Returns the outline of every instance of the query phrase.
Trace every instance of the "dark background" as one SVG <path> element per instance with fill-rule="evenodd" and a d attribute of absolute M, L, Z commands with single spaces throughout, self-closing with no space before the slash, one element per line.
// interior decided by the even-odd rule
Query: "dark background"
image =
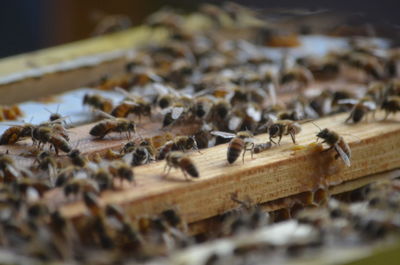
<path fill-rule="evenodd" d="M 124 14 L 129 16 L 134 25 L 141 23 L 145 17 L 160 8 L 167 5 L 189 11 L 195 9 L 200 2 L 220 3 L 224 1 L 215 1 L 171 0 L 166 1 L 156 0 L 138 1 L 130 0 L 13 0 L 4 0 L 0 9 L 0 57 L 8 56 L 74 41 L 90 37 L 98 20 L 94 18 L 100 14 L 107 15 Z M 396 29 L 400 23 L 399 1 L 355 1 L 351 0 L 345 1 L 306 1 L 292 0 L 276 1 L 251 0 L 245 1 L 237 0 L 237 2 L 247 6 L 259 8 L 272 8 L 276 7 L 289 8 L 306 8 L 310 10 L 327 9 L 341 13 L 346 12 L 362 18 L 366 21 L 390 26 Z"/>

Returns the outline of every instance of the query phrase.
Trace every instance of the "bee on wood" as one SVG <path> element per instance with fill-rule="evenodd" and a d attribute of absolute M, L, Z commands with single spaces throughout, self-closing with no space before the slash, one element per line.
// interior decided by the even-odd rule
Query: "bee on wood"
<path fill-rule="evenodd" d="M 88 161 L 87 160 L 81 153 L 80 150 L 76 149 L 72 149 L 68 154 L 68 158 L 69 157 L 73 165 L 77 167 L 85 167 Z"/>
<path fill-rule="evenodd" d="M 358 100 L 350 99 L 341 100 L 337 103 L 342 104 L 350 104 L 354 105 L 353 109 L 351 111 L 349 116 L 345 121 L 347 124 L 350 120 L 354 123 L 358 123 L 359 122 L 365 117 L 367 118 L 367 113 L 372 112 L 374 117 L 375 116 L 376 104 L 371 98 L 367 96 Z"/>
<path fill-rule="evenodd" d="M 107 134 L 114 132 L 122 133 L 125 132 L 127 133 L 127 138 L 130 139 L 131 137 L 131 132 L 135 133 L 136 131 L 136 126 L 134 122 L 124 118 L 116 118 L 106 113 L 102 112 L 100 113 L 106 117 L 108 117 L 106 119 L 101 121 L 92 127 L 90 131 L 90 135 L 94 136 L 100 139 L 104 138 Z"/>
<path fill-rule="evenodd" d="M 36 163 L 37 161 L 37 168 L 41 170 L 49 172 L 51 175 L 55 175 L 55 173 L 57 169 L 57 162 L 51 154 L 50 152 L 46 151 L 42 151 L 37 157 L 35 161 Z"/>
<path fill-rule="evenodd" d="M 322 143 L 326 143 L 330 147 L 327 149 L 323 151 L 326 151 L 330 150 L 334 148 L 337 153 L 335 156 L 335 160 L 336 159 L 340 157 L 346 165 L 346 166 L 350 167 L 351 165 L 351 150 L 349 146 L 342 136 L 335 132 L 326 128 L 322 130 L 317 134 L 317 138 L 319 138 L 324 139 Z"/>
<path fill-rule="evenodd" d="M 102 96 L 98 94 L 85 94 L 84 98 L 83 99 L 83 105 L 88 105 L 94 109 L 95 109 L 108 113 L 113 109 L 113 104 L 111 100 L 107 99 Z"/>
<path fill-rule="evenodd" d="M 195 150 L 199 151 L 198 149 L 196 140 L 191 136 L 175 136 L 174 139 L 167 142 L 160 148 L 158 154 L 157 159 L 160 160 L 164 159 L 169 152 L 172 151 L 180 151 L 184 152 L 190 150 Z"/>
<path fill-rule="evenodd" d="M 386 120 L 389 115 L 389 114 L 393 113 L 394 114 L 399 111 L 400 111 L 400 96 L 388 96 L 383 102 L 381 106 L 381 109 L 385 111 L 385 115 L 384 120 Z"/>
<path fill-rule="evenodd" d="M 368 54 L 364 54 L 359 52 L 353 52 L 345 57 L 345 62 L 352 67 L 353 67 L 362 71 L 367 74 L 367 75 L 376 79 L 379 79 L 383 77 L 384 73 L 384 67 L 377 57 Z"/>
<path fill-rule="evenodd" d="M 114 108 L 111 113 L 111 115 L 120 118 L 126 118 L 129 114 L 133 114 L 137 116 L 138 116 L 140 122 L 142 116 L 147 116 L 151 118 L 151 104 L 143 99 L 144 98 L 136 97 L 124 90 L 120 88 L 114 88 L 119 92 L 120 92 L 126 96 L 128 100 L 125 100 Z"/>
<path fill-rule="evenodd" d="M 166 159 L 166 164 L 164 170 L 164 171 L 168 169 L 167 174 L 164 176 L 166 177 L 169 175 L 171 168 L 177 168 L 181 169 L 182 172 L 185 177 L 186 180 L 189 180 L 188 174 L 191 177 L 195 178 L 199 178 L 199 173 L 196 167 L 190 158 L 188 157 L 183 153 L 178 151 L 174 151 L 167 154 Z"/>
<path fill-rule="evenodd" d="M 269 135 L 269 139 L 272 143 L 277 144 L 279 145 L 281 141 L 282 136 L 290 135 L 292 140 L 294 144 L 296 144 L 295 137 L 295 135 L 300 133 L 301 131 L 301 127 L 300 123 L 290 120 L 277 120 L 275 121 L 271 120 L 265 125 L 268 131 Z M 273 139 L 273 138 L 277 138 L 275 137 L 279 137 L 278 143 L 276 143 Z"/>
<path fill-rule="evenodd" d="M 127 180 L 129 182 L 134 182 L 135 185 L 136 183 L 134 177 L 134 173 L 132 167 L 129 165 L 121 161 L 114 161 L 109 167 L 109 171 L 115 178 L 119 178 L 120 180 L 121 186 L 123 181 L 123 180 Z"/>
<path fill-rule="evenodd" d="M 387 87 L 385 83 L 381 81 L 377 81 L 375 82 L 371 82 L 370 85 L 369 85 L 366 93 L 365 96 L 369 97 L 377 104 L 381 104 L 383 101 L 386 95 L 387 91 Z"/>
<path fill-rule="evenodd" d="M 88 191 L 92 192 L 96 194 L 99 193 L 99 188 L 97 183 L 93 180 L 85 178 L 81 178 L 79 179 L 72 179 L 66 183 L 63 189 L 65 197 L 70 197 L 70 195 L 74 195 L 75 197 L 82 192 L 88 192 Z"/>
<path fill-rule="evenodd" d="M 241 131 L 235 134 L 230 133 L 226 132 L 216 131 L 212 131 L 211 134 L 213 135 L 222 137 L 227 139 L 232 138 L 230 142 L 229 143 L 227 151 L 227 159 L 230 164 L 234 163 L 243 151 L 242 160 L 244 164 L 244 157 L 246 152 L 249 151 L 251 152 L 251 158 L 253 158 L 254 140 L 253 136 L 254 137 L 252 133 L 247 131 Z"/>
<path fill-rule="evenodd" d="M 53 135 L 50 135 L 48 142 L 51 144 L 54 149 L 56 154 L 58 155 L 58 151 L 60 150 L 66 153 L 68 153 L 71 151 L 71 147 L 69 143 L 61 136 L 56 134 L 51 134 Z"/>
<path fill-rule="evenodd" d="M 32 137 L 32 134 L 35 127 L 33 124 L 27 124 L 29 123 L 22 125 L 14 125 L 10 127 L 6 130 L 4 132 L 0 138 L 0 145 L 4 145 L 13 144 L 22 139 L 28 137 Z"/>

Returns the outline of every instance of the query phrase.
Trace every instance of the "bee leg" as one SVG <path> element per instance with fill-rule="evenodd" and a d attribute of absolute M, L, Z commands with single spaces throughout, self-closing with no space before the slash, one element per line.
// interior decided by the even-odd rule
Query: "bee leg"
<path fill-rule="evenodd" d="M 294 144 L 296 144 L 295 137 L 295 133 L 292 131 L 290 131 L 290 135 Z"/>
<path fill-rule="evenodd" d="M 181 169 L 182 172 L 184 176 L 186 181 L 189 181 L 190 179 L 185 171 L 186 170 Z"/>
<path fill-rule="evenodd" d="M 242 161 L 244 165 L 244 160 L 245 154 L 247 150 L 248 149 L 244 148 L 242 156 Z"/>
<path fill-rule="evenodd" d="M 345 123 L 350 123 L 348 122 L 352 119 L 353 115 L 353 112 L 352 112 L 345 121 Z"/>
<path fill-rule="evenodd" d="M 273 140 L 271 136 L 269 138 L 270 142 L 271 142 L 276 145 L 277 143 Z"/>
<path fill-rule="evenodd" d="M 251 153 L 251 159 L 253 159 L 254 151 L 255 144 L 253 143 L 251 143 L 251 148 L 250 146 L 249 150 Z"/>
<path fill-rule="evenodd" d="M 388 117 L 390 113 L 391 112 L 386 111 L 385 116 L 383 120 L 386 120 Z"/>
<path fill-rule="evenodd" d="M 279 135 L 278 145 L 280 145 L 281 140 L 282 138 L 282 134 Z"/>

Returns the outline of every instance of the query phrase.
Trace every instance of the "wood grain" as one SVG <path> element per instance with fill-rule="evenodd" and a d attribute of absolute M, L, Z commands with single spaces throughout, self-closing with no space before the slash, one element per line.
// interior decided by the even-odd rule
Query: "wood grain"
<path fill-rule="evenodd" d="M 187 182 L 179 170 L 172 170 L 170 175 L 167 179 L 163 178 L 163 161 L 135 168 L 135 173 L 137 177 L 137 184 L 120 191 L 112 191 L 103 193 L 101 197 L 104 203 L 114 203 L 123 206 L 131 217 L 156 214 L 168 208 L 176 208 L 189 223 L 205 219 L 214 216 L 237 206 L 230 198 L 232 194 L 236 194 L 240 199 L 249 199 L 254 203 L 262 203 L 286 197 L 304 192 L 338 185 L 344 182 L 357 179 L 369 175 L 394 169 L 400 167 L 400 114 L 391 120 L 379 122 L 365 122 L 355 125 L 347 125 L 343 123 L 347 115 L 341 114 L 316 121 L 321 128 L 327 127 L 336 131 L 343 135 L 350 145 L 352 150 L 352 166 L 347 168 L 341 160 L 334 160 L 334 151 L 330 152 L 311 151 L 306 149 L 302 151 L 293 151 L 293 145 L 289 138 L 284 138 L 281 145 L 263 153 L 255 155 L 254 160 L 247 156 L 244 164 L 239 160 L 230 166 L 226 160 L 226 153 L 227 145 L 221 145 L 202 151 L 202 154 L 194 153 L 190 155 L 200 172 L 200 179 Z M 312 123 L 303 124 L 303 131 L 298 135 L 297 139 L 300 145 L 307 145 L 315 141 L 315 134 L 319 131 Z M 66 217 L 75 217 L 86 213 L 85 206 L 80 202 L 62 206 L 61 211 Z M 260 135 L 255 138 L 259 142 L 268 140 L 266 135 Z"/>

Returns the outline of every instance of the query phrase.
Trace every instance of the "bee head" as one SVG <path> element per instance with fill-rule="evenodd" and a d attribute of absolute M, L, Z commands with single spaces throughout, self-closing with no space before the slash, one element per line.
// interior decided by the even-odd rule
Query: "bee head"
<path fill-rule="evenodd" d="M 80 155 L 80 151 L 78 149 L 74 149 L 67 155 L 71 158 L 75 158 L 79 156 Z"/>
<path fill-rule="evenodd" d="M 278 124 L 274 124 L 270 126 L 268 130 L 268 132 L 271 137 L 275 137 L 279 135 L 280 131 L 280 128 Z"/>
<path fill-rule="evenodd" d="M 322 130 L 317 134 L 317 137 L 321 138 L 325 139 L 323 138 L 327 138 L 327 137 L 330 133 L 330 131 L 326 128 Z"/>

